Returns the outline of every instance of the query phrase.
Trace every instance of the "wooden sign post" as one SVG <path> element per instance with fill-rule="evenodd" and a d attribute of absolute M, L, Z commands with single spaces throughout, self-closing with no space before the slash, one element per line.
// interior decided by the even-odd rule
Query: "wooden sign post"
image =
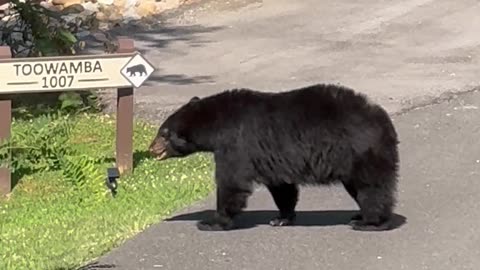
<path fill-rule="evenodd" d="M 106 88 L 117 88 L 117 118 L 116 141 L 116 160 L 118 169 L 121 174 L 133 170 L 133 110 L 134 102 L 133 88 L 141 86 L 154 71 L 154 67 L 135 50 L 134 41 L 125 37 L 119 37 L 117 54 L 59 57 L 11 58 L 10 47 L 0 46 L 0 73 L 2 77 L 0 84 L 0 143 L 10 137 L 11 123 L 11 100 L 2 99 L 2 94 L 16 94 L 38 92 L 67 91 Z M 11 172 L 3 166 L 0 170 L 0 195 L 8 194 L 11 190 Z"/>
<path fill-rule="evenodd" d="M 7 100 L 1 99 L 0 95 L 0 143 L 9 138 L 11 130 L 11 100 Z M 2 161 L 0 161 L 0 195 L 6 194 L 10 192 L 12 188 L 11 175 L 10 171 L 7 167 L 2 167 Z M 11 51 L 9 47 L 5 46 L 0 46 L 0 60 L 7 59 L 11 58 Z"/>

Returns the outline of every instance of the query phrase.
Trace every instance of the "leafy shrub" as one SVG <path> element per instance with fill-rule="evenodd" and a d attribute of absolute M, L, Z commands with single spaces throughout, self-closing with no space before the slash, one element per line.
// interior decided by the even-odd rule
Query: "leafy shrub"
<path fill-rule="evenodd" d="M 69 115 L 63 115 L 59 112 L 55 114 L 44 115 L 32 121 L 28 129 L 14 129 L 11 138 L 7 141 L 0 145 L 0 159 L 5 163 L 0 165 L 9 167 L 16 178 L 20 178 L 25 174 L 30 174 L 40 171 L 44 172 L 53 171 L 61 171 L 64 179 L 74 190 L 83 189 L 89 189 L 98 191 L 102 189 L 92 187 L 103 184 L 102 180 L 103 176 L 96 166 L 99 160 L 80 154 L 72 148 L 72 144 L 69 141 L 71 137 L 72 131 L 75 126 L 75 119 Z"/>

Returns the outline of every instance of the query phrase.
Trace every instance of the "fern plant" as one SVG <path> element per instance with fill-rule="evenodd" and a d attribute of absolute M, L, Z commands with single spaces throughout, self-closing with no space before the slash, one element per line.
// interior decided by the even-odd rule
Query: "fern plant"
<path fill-rule="evenodd" d="M 10 139 L 0 146 L 0 157 L 4 164 L 10 168 L 13 173 L 24 171 L 27 172 L 34 172 L 39 170 L 48 171 L 59 170 L 63 157 L 71 151 L 67 143 L 74 125 L 74 121 L 68 116 L 63 116 L 59 112 L 55 115 L 50 114 L 42 116 L 36 119 L 32 124 L 31 128 L 23 130 L 14 130 Z"/>
<path fill-rule="evenodd" d="M 107 192 L 103 186 L 104 182 L 104 175 L 97 166 L 98 159 L 83 155 L 79 155 L 75 153 L 71 153 L 75 155 L 67 155 L 62 160 L 62 173 L 64 180 L 70 184 L 74 191 L 79 191 L 78 194 L 84 194 L 85 191 L 91 194 L 90 198 L 97 202 L 106 197 L 104 196 Z"/>
<path fill-rule="evenodd" d="M 34 173 L 40 171 L 60 171 L 64 181 L 72 188 L 72 191 L 79 195 L 79 202 L 87 203 L 80 195 L 85 193 L 85 191 L 91 194 L 90 199 L 88 203 L 96 203 L 105 198 L 108 191 L 104 186 L 104 175 L 98 166 L 101 159 L 79 154 L 69 143 L 76 122 L 74 118 L 69 115 L 62 115 L 59 111 L 55 114 L 50 114 L 42 116 L 33 121 L 28 125 L 29 129 L 15 129 L 10 139 L 0 144 L 0 157 L 1 165 L 9 167 L 12 171 L 19 179 L 25 174 Z"/>

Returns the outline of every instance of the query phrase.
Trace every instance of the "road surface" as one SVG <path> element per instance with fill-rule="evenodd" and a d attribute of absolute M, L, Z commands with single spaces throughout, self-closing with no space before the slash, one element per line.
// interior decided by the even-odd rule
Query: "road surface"
<path fill-rule="evenodd" d="M 149 31 L 118 32 L 135 38 L 136 44 L 146 57 L 158 69 L 150 81 L 136 92 L 136 113 L 158 123 L 172 110 L 195 95 L 203 96 L 234 87 L 249 87 L 264 91 L 281 91 L 319 82 L 339 83 L 366 93 L 393 113 L 428 103 L 444 94 L 467 91 L 479 84 L 478 72 L 480 49 L 480 36 L 478 32 L 480 25 L 480 3 L 475 0 L 415 0 L 395 1 L 373 0 L 358 1 L 278 0 L 211 0 L 193 11 L 188 10 Z"/>

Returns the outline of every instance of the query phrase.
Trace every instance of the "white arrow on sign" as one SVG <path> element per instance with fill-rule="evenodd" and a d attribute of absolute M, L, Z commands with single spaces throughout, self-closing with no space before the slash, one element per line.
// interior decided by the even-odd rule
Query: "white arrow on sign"
<path fill-rule="evenodd" d="M 132 85 L 138 88 L 144 83 L 155 70 L 153 66 L 145 59 L 139 54 L 137 54 L 122 68 L 121 73 L 128 81 L 132 83 Z"/>
<path fill-rule="evenodd" d="M 0 60 L 0 94 L 14 93 L 60 91 L 105 88 L 138 87 L 147 80 L 149 76 L 153 73 L 154 68 L 137 53 L 130 53 L 126 54 L 97 55 L 56 57 L 14 58 Z M 130 71 L 138 71 L 124 74 L 122 70 L 129 67 L 133 67 Z M 135 69 L 134 65 L 144 64 L 145 72 L 137 72 L 142 70 L 140 66 Z"/>

